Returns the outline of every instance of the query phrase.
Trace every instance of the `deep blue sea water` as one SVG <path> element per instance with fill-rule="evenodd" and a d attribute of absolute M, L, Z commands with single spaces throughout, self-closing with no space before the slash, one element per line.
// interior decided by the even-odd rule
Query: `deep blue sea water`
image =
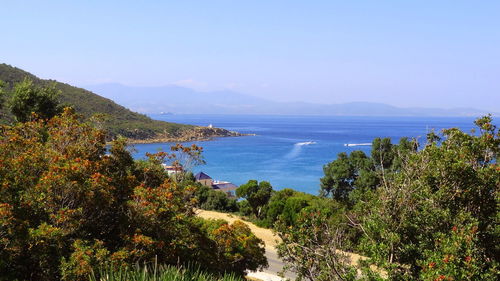
<path fill-rule="evenodd" d="M 371 146 L 343 146 L 347 143 L 353 144 L 370 143 L 375 137 L 391 137 L 395 143 L 402 137 L 415 137 L 425 142 L 425 136 L 430 129 L 440 130 L 444 128 L 458 127 L 467 131 L 473 128 L 473 118 L 415 117 L 356 117 L 334 116 L 278 116 L 228 115 L 151 115 L 154 119 L 188 124 L 219 127 L 244 133 L 256 134 L 256 136 L 222 138 L 196 143 L 203 147 L 206 164 L 195 168 L 195 172 L 203 171 L 216 180 L 227 180 L 239 185 L 246 183 L 250 179 L 270 181 L 274 189 L 290 188 L 314 194 L 319 192 L 319 180 L 323 175 L 322 167 L 336 158 L 337 154 L 344 151 L 362 150 L 369 153 Z M 146 152 L 169 151 L 170 143 L 157 143 L 153 144 L 135 144 L 134 158 L 144 158 Z"/>

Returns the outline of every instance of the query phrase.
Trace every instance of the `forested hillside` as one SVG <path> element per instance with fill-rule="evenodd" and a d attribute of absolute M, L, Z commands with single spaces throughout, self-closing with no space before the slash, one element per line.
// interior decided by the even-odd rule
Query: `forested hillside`
<path fill-rule="evenodd" d="M 16 83 L 20 82 L 27 78 L 33 81 L 34 85 L 41 86 L 46 86 L 53 85 L 61 92 L 60 99 L 61 103 L 69 105 L 75 108 L 77 112 L 87 119 L 96 114 L 104 114 L 104 119 L 103 124 L 109 133 L 108 138 L 112 138 L 118 135 L 122 135 L 128 138 L 137 140 L 156 139 L 174 140 L 177 139 L 182 140 L 192 138 L 198 138 L 228 135 L 229 132 L 222 130 L 214 130 L 209 132 L 197 133 L 191 133 L 197 128 L 193 126 L 154 120 L 144 115 L 137 113 L 117 104 L 111 100 L 102 97 L 87 90 L 52 80 L 44 80 L 37 77 L 32 74 L 18 68 L 5 64 L 0 64 L 0 81 L 6 82 L 7 94 L 6 100 L 9 99 L 10 91 Z M 13 116 L 9 111 L 6 105 L 0 111 L 0 121 L 3 123 L 13 121 Z"/>

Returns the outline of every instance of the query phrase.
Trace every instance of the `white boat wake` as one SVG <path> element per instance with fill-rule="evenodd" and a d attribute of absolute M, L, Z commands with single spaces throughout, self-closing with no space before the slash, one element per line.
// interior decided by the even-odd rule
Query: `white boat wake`
<path fill-rule="evenodd" d="M 370 146 L 373 144 L 371 143 L 347 143 L 343 145 L 349 147 L 354 146 Z"/>
<path fill-rule="evenodd" d="M 295 146 L 300 146 L 309 145 L 316 144 L 316 142 L 312 141 L 308 141 L 306 142 L 300 142 L 295 144 Z"/>
<path fill-rule="evenodd" d="M 295 158 L 299 155 L 301 151 L 303 146 L 306 146 L 316 144 L 316 142 L 312 141 L 309 141 L 305 142 L 301 142 L 295 143 L 291 151 L 287 154 L 285 156 L 286 159 L 291 159 Z"/>

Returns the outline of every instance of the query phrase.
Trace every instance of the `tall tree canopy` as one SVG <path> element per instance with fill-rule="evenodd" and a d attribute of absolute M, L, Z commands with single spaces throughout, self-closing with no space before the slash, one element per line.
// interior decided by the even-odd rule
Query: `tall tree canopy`
<path fill-rule="evenodd" d="M 236 194 L 238 197 L 242 197 L 246 199 L 251 207 L 254 214 L 258 217 L 260 217 L 261 210 L 263 206 L 267 204 L 271 196 L 272 192 L 272 187 L 270 183 L 266 181 L 262 181 L 259 183 L 255 180 L 249 180 L 246 184 L 242 185 L 236 190 Z"/>
<path fill-rule="evenodd" d="M 376 138 L 372 143 L 371 155 L 367 156 L 363 151 L 354 151 L 348 155 L 344 152 L 338 154 L 337 159 L 329 163 L 323 167 L 324 175 L 320 180 L 320 196 L 330 196 L 336 200 L 348 203 L 349 199 L 353 191 L 361 192 L 366 189 L 373 189 L 378 185 L 389 175 L 401 168 L 401 159 L 406 153 L 417 150 L 418 145 L 416 140 L 410 140 L 407 138 L 402 138 L 398 144 L 394 145 L 389 138 Z"/>

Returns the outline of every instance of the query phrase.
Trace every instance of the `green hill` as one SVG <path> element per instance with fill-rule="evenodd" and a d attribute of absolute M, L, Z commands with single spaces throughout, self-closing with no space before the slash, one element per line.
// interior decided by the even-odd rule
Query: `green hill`
<path fill-rule="evenodd" d="M 100 113 L 105 114 L 104 128 L 109 132 L 109 138 L 115 138 L 118 134 L 137 141 L 145 140 L 152 141 L 184 141 L 221 136 L 230 136 L 238 134 L 221 129 L 213 128 L 215 129 L 204 128 L 187 125 L 154 120 L 144 115 L 132 111 L 110 100 L 93 93 L 87 90 L 52 80 L 47 80 L 41 79 L 21 69 L 5 64 L 0 64 L 0 80 L 6 82 L 8 90 L 12 88 L 14 84 L 21 81 L 26 78 L 33 80 L 34 84 L 43 86 L 53 84 L 61 91 L 60 99 L 61 103 L 73 106 L 77 112 L 87 119 L 95 114 Z M 14 121 L 13 117 L 5 106 L 0 111 L 0 118 L 3 123 Z M 9 99 L 8 95 L 5 99 Z"/>

